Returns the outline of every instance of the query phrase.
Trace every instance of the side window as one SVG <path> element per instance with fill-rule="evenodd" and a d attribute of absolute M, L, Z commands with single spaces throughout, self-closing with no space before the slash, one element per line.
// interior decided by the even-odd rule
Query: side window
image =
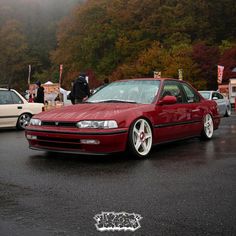
<path fill-rule="evenodd" d="M 189 103 L 195 103 L 200 101 L 200 97 L 198 95 L 191 87 L 186 84 L 183 84 L 183 88 L 185 92 L 188 104 Z"/>
<path fill-rule="evenodd" d="M 213 93 L 212 94 L 212 99 L 215 98 L 219 99 L 219 97 L 217 93 L 215 92 Z"/>
<path fill-rule="evenodd" d="M 0 104 L 4 104 L 5 103 L 4 100 L 5 102 L 4 95 L 4 91 L 0 91 Z"/>
<path fill-rule="evenodd" d="M 184 101 L 184 99 L 183 94 L 179 85 L 179 84 L 174 81 L 166 81 L 164 84 L 164 86 L 161 94 L 161 98 L 162 98 L 168 95 L 171 96 L 175 96 L 177 100 L 177 103 L 183 103 Z"/>
<path fill-rule="evenodd" d="M 22 104 L 23 102 L 21 99 L 15 92 L 11 91 L 11 94 L 13 101 L 14 104 Z"/>
<path fill-rule="evenodd" d="M 9 104 L 13 104 L 12 96 L 11 95 L 11 91 L 0 91 L 0 104 L 4 105 Z"/>
<path fill-rule="evenodd" d="M 222 95 L 219 93 L 217 93 L 219 99 L 224 99 L 223 95 Z"/>

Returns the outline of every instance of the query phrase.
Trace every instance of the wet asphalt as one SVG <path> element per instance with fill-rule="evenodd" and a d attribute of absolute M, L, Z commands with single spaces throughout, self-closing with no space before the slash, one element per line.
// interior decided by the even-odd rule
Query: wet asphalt
<path fill-rule="evenodd" d="M 61 154 L 50 155 L 45 152 L 34 151 L 29 149 L 23 131 L 9 130 L 0 130 L 0 236 L 55 235 L 183 235 L 236 235 L 236 112 L 229 118 L 223 118 L 219 130 L 215 131 L 214 138 L 208 142 L 201 141 L 197 138 L 166 145 L 156 146 L 152 151 L 150 158 L 145 160 L 136 160 L 128 157 L 121 153 L 116 155 L 103 157 L 97 156 L 81 156 Z M 140 222 L 141 228 L 133 232 L 97 232 L 93 217 L 102 212 L 123 212 L 140 214 L 143 218 Z"/>

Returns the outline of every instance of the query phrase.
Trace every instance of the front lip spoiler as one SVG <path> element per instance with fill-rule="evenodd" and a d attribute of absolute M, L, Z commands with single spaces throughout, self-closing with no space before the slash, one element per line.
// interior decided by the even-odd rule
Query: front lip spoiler
<path fill-rule="evenodd" d="M 71 151 L 58 150 L 54 149 L 44 148 L 29 146 L 30 149 L 40 151 L 53 152 L 58 153 L 73 154 L 77 154 L 84 155 L 89 156 L 87 155 L 100 156 L 105 156 L 110 155 L 118 152 L 101 153 L 90 152 L 80 151 L 73 151 L 69 150 Z"/>

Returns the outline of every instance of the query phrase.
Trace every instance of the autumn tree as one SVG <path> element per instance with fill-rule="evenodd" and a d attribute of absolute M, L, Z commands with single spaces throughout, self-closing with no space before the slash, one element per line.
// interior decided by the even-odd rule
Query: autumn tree
<path fill-rule="evenodd" d="M 52 58 L 53 64 L 57 66 L 61 63 L 65 65 L 65 71 L 68 75 L 75 71 L 83 70 L 86 68 L 92 70 L 98 78 L 102 78 L 109 77 L 113 79 L 138 76 L 150 76 L 155 68 L 161 68 L 164 75 L 177 77 L 177 70 L 180 67 L 184 68 L 185 78 L 198 83 L 198 87 L 205 86 L 206 83 L 209 89 L 216 87 L 216 71 L 215 67 L 217 63 L 219 53 L 217 48 L 219 43 L 225 39 L 225 34 L 228 38 L 233 37 L 230 29 L 226 27 L 223 28 L 225 18 L 229 15 L 231 19 L 235 19 L 235 8 L 232 0 L 227 0 L 227 4 L 221 0 L 216 5 L 214 0 L 205 1 L 199 0 L 194 1 L 190 0 L 149 0 L 145 1 L 139 0 L 88 0 L 82 5 L 75 8 L 71 15 L 60 24 L 57 36 L 58 42 L 58 47 L 52 54 Z M 206 42 L 205 48 L 196 45 L 198 41 L 202 41 Z M 218 25 L 214 24 L 212 16 L 217 17 Z M 159 41 L 159 46 L 155 43 Z M 217 5 L 217 9 L 213 8 Z M 208 43 L 211 47 L 207 47 Z"/>
<path fill-rule="evenodd" d="M 32 72 L 33 80 L 39 79 L 43 81 L 50 79 L 56 74 L 51 68 L 50 53 L 56 46 L 56 34 L 58 21 L 68 14 L 71 7 L 79 3 L 82 0 L 52 0 L 48 1 L 34 0 L 0 0 L 0 29 L 6 25 L 10 21 L 17 21 L 21 26 L 21 34 L 23 35 L 28 48 L 24 54 L 28 60 L 25 67 L 18 71 L 17 75 L 21 74 L 25 79 L 27 76 L 27 64 L 32 64 Z"/>
<path fill-rule="evenodd" d="M 212 89 L 217 89 L 217 67 L 219 56 L 219 49 L 218 47 L 213 45 L 209 45 L 204 42 L 200 42 L 193 45 L 193 59 L 197 65 L 198 68 L 200 72 L 198 73 L 198 77 L 205 80 L 207 83 L 207 88 L 205 89 L 214 90 Z"/>
<path fill-rule="evenodd" d="M 27 45 L 25 37 L 22 31 L 22 25 L 17 21 L 13 20 L 11 21 L 7 21 L 0 29 L 0 66 L 1 68 L 0 73 L 1 83 L 10 83 L 20 79 L 21 73 L 27 65 L 25 64 L 26 60 Z"/>
<path fill-rule="evenodd" d="M 232 47 L 225 50 L 223 54 L 220 56 L 218 64 L 224 66 L 223 81 L 223 82 L 227 83 L 229 78 L 231 78 L 235 76 L 236 75 L 235 71 L 233 76 L 232 70 L 236 67 L 236 45 Z"/>

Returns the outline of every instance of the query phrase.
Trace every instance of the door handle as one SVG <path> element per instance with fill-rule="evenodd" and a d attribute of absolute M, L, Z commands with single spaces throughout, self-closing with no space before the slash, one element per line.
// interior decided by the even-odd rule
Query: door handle
<path fill-rule="evenodd" d="M 192 110 L 192 112 L 199 112 L 201 110 L 199 109 L 196 109 Z"/>
<path fill-rule="evenodd" d="M 22 109 L 22 106 L 18 106 L 17 109 Z"/>

